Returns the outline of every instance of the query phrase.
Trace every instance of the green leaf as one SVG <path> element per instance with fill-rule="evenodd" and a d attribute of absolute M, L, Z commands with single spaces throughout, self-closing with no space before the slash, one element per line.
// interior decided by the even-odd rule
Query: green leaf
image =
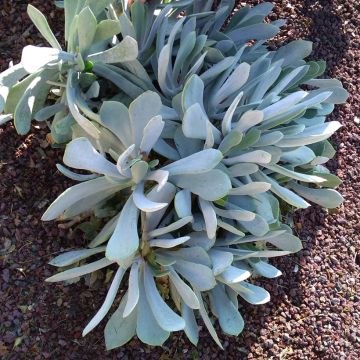
<path fill-rule="evenodd" d="M 88 6 L 79 12 L 78 25 L 78 31 L 79 49 L 83 57 L 87 55 L 89 50 L 93 43 L 94 38 L 97 28 L 97 20 L 94 14 Z"/>

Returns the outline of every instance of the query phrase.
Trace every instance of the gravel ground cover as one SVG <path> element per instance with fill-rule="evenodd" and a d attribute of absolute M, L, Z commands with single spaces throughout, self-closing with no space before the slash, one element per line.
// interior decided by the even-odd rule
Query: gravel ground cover
<path fill-rule="evenodd" d="M 64 250 L 75 248 L 84 244 L 80 231 L 59 228 L 55 223 L 43 224 L 40 219 L 48 204 L 71 183 L 56 171 L 55 164 L 61 160 L 61 152 L 50 148 L 45 141 L 46 131 L 36 127 L 28 137 L 18 138 L 11 124 L 0 129 L 0 359 L 162 359 L 318 359 L 351 360 L 360 358 L 360 97 L 360 2 L 356 0 L 274 0 L 275 6 L 271 19 L 288 18 L 288 24 L 273 44 L 300 38 L 314 41 L 314 59 L 326 59 L 328 66 L 328 75 L 340 79 L 351 95 L 347 104 L 338 108 L 333 117 L 345 125 L 332 140 L 337 149 L 337 156 L 328 165 L 343 181 L 340 190 L 346 200 L 339 210 L 330 213 L 316 207 L 296 213 L 292 219 L 295 229 L 303 240 L 304 250 L 297 255 L 275 260 L 274 264 L 283 271 L 283 276 L 274 280 L 258 280 L 272 294 L 272 302 L 262 306 L 241 305 L 246 324 L 244 332 L 237 338 L 222 336 L 225 352 L 218 349 L 206 331 L 202 332 L 198 348 L 193 347 L 181 333 L 174 336 L 161 348 L 152 348 L 134 340 L 121 349 L 104 353 L 102 326 L 83 339 L 81 333 L 83 327 L 102 302 L 106 292 L 99 279 L 90 287 L 82 281 L 70 286 L 47 284 L 43 282 L 54 270 L 46 264 L 50 258 Z M 46 13 L 55 32 L 61 37 L 62 13 L 53 7 L 53 2 L 35 1 L 3 0 L 0 12 L 0 71 L 4 70 L 10 60 L 18 61 L 23 46 L 27 44 L 44 44 L 26 15 L 26 4 L 31 3 Z M 247 4 L 255 4 L 261 2 L 252 0 Z"/>

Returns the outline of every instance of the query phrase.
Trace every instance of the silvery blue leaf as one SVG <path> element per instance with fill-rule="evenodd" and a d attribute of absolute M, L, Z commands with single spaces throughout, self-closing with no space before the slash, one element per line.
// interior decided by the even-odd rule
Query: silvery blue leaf
<path fill-rule="evenodd" d="M 194 289 L 195 293 L 198 297 L 200 306 L 199 311 L 204 323 L 210 334 L 218 346 L 222 349 L 224 349 L 223 348 L 220 341 L 218 337 L 215 329 L 208 315 L 203 301 L 202 296 L 200 291 L 196 289 Z"/>
<path fill-rule="evenodd" d="M 243 96 L 243 92 L 240 92 L 233 101 L 226 112 L 223 119 L 222 124 L 222 131 L 223 135 L 226 135 L 231 131 L 232 127 L 232 122 L 235 111 L 240 101 Z"/>
<path fill-rule="evenodd" d="M 212 205 L 212 203 L 207 201 L 200 198 L 199 199 L 199 203 L 200 209 L 203 215 L 206 226 L 207 234 L 210 239 L 216 237 L 217 225 L 217 218 L 216 213 Z"/>
<path fill-rule="evenodd" d="M 120 267 L 119 267 L 116 273 L 109 289 L 106 297 L 104 302 L 96 314 L 91 320 L 88 324 L 83 331 L 82 335 L 85 336 L 97 326 L 103 319 L 109 311 L 115 299 L 124 275 L 126 271 Z"/>
<path fill-rule="evenodd" d="M 304 91 L 297 91 L 285 97 L 279 101 L 273 104 L 262 110 L 264 114 L 264 119 L 269 119 L 274 117 L 291 109 L 291 107 L 297 104 L 302 100 L 308 95 L 308 93 Z"/>
<path fill-rule="evenodd" d="M 214 244 L 215 243 L 215 239 L 209 239 L 205 231 L 198 231 L 189 234 L 190 238 L 190 240 L 186 244 L 192 247 L 200 247 L 206 250 L 209 250 Z"/>
<path fill-rule="evenodd" d="M 250 221 L 254 219 L 255 218 L 255 214 L 249 211 L 241 209 L 233 209 L 225 210 L 218 208 L 215 207 L 215 211 L 217 215 L 230 219 L 232 219 L 240 221 Z"/>
<path fill-rule="evenodd" d="M 232 165 L 243 162 L 246 163 L 250 163 L 265 164 L 270 163 L 271 159 L 271 154 L 265 151 L 261 150 L 255 150 L 247 153 L 245 153 L 241 155 L 229 158 L 223 160 L 223 163 L 227 165 Z"/>
<path fill-rule="evenodd" d="M 144 191 L 144 182 L 140 182 L 136 187 L 133 193 L 133 200 L 136 206 L 141 210 L 145 212 L 155 212 L 164 208 L 168 206 L 168 203 L 160 203 L 154 202 L 150 200 L 145 196 Z"/>
<path fill-rule="evenodd" d="M 303 146 L 296 148 L 292 148 L 288 151 L 283 151 L 280 160 L 295 165 L 293 166 L 300 165 L 301 165 L 309 163 L 315 158 L 315 154 L 314 153 L 310 148 L 305 146 Z"/>
<path fill-rule="evenodd" d="M 281 140 L 283 139 L 284 135 L 281 131 L 274 131 L 269 133 L 261 135 L 260 139 L 252 146 L 254 147 L 258 147 L 275 145 Z"/>
<path fill-rule="evenodd" d="M 143 342 L 149 345 L 156 346 L 160 346 L 166 341 L 170 334 L 170 332 L 163 329 L 159 326 L 147 299 L 143 280 L 141 275 L 139 286 L 139 300 L 137 308 L 137 316 L 136 333 L 139 339 Z"/>
<path fill-rule="evenodd" d="M 184 331 L 186 334 L 189 340 L 196 346 L 198 342 L 199 336 L 199 328 L 196 322 L 196 317 L 195 319 L 194 311 L 190 308 L 184 303 L 182 303 L 181 308 L 181 314 L 186 324 Z"/>
<path fill-rule="evenodd" d="M 279 31 L 279 27 L 269 24 L 261 23 L 240 27 L 232 31 L 228 34 L 229 38 L 233 40 L 237 45 L 243 44 L 251 40 L 265 40 L 274 37 Z"/>
<path fill-rule="evenodd" d="M 342 126 L 338 121 L 332 121 L 327 123 L 316 125 L 307 128 L 301 133 L 297 135 L 293 136 L 288 136 L 284 137 L 281 141 L 277 143 L 277 146 L 282 147 L 294 147 L 312 144 L 318 142 L 328 139 L 331 136 Z"/>
<path fill-rule="evenodd" d="M 119 174 L 115 164 L 112 163 L 100 154 L 95 149 L 87 138 L 77 138 L 70 142 L 66 147 L 63 160 L 66 165 L 70 167 L 83 170 L 87 170 L 93 172 L 113 177 L 119 178 L 123 180 L 126 179 Z"/>
<path fill-rule="evenodd" d="M 214 149 L 206 149 L 182 159 L 174 162 L 162 168 L 170 173 L 170 176 L 181 175 L 186 175 L 190 174 L 192 175 L 205 173 L 210 170 L 217 166 L 223 157 L 222 153 L 218 150 Z"/>
<path fill-rule="evenodd" d="M 214 125 L 211 124 L 206 114 L 200 105 L 200 104 L 196 103 L 188 108 L 185 113 L 182 123 L 182 129 L 185 136 L 190 138 L 206 140 L 207 136 L 207 127 L 210 126 L 212 132 L 216 143 L 219 143 L 221 138 L 221 133 L 216 129 Z"/>
<path fill-rule="evenodd" d="M 152 238 L 158 237 L 169 233 L 175 231 L 179 229 L 187 224 L 192 221 L 193 217 L 191 216 L 187 216 L 189 217 L 182 218 L 167 226 L 162 228 L 158 228 L 151 231 L 148 234 L 149 237 Z"/>
<path fill-rule="evenodd" d="M 124 318 L 128 316 L 133 312 L 136 307 L 138 303 L 140 294 L 139 287 L 139 262 L 137 261 L 132 264 L 129 276 L 128 284 L 128 295 L 126 304 L 123 315 Z"/>
<path fill-rule="evenodd" d="M 308 41 L 300 40 L 295 40 L 277 50 L 273 58 L 273 62 L 277 61 L 281 59 L 284 60 L 283 65 L 284 67 L 292 64 L 300 59 L 303 59 L 310 55 L 312 51 L 312 42 Z"/>
<path fill-rule="evenodd" d="M 216 104 L 220 104 L 222 102 L 228 97 L 234 93 L 240 90 L 243 85 L 245 84 L 248 79 L 250 71 L 250 65 L 246 63 L 241 63 L 233 72 L 214 96 L 213 102 Z"/>
<path fill-rule="evenodd" d="M 133 144 L 122 153 L 119 157 L 117 161 L 117 165 L 116 166 L 118 171 L 122 176 L 130 178 L 132 176 L 130 167 L 130 163 L 131 157 L 134 153 L 135 148 L 135 144 Z"/>
<path fill-rule="evenodd" d="M 102 229 L 89 244 L 89 248 L 94 248 L 102 244 L 108 240 L 111 236 L 113 232 L 114 231 L 118 220 L 119 214 L 118 214 L 108 221 Z"/>
<path fill-rule="evenodd" d="M 169 174 L 167 171 L 161 170 L 155 170 L 155 171 L 148 173 L 148 174 L 145 179 L 145 181 L 156 181 L 158 184 L 157 191 L 159 191 L 164 187 L 168 180 Z"/>
<path fill-rule="evenodd" d="M 321 183 L 325 181 L 327 180 L 318 176 L 305 174 L 293 171 L 281 166 L 277 165 L 272 165 L 264 164 L 263 166 L 273 171 L 281 174 L 286 176 L 303 182 L 312 183 Z"/>
<path fill-rule="evenodd" d="M 170 160 L 171 160 L 175 161 L 180 159 L 180 156 L 177 150 L 175 149 L 164 140 L 160 138 L 156 144 L 154 145 L 153 150 L 159 154 Z"/>
<path fill-rule="evenodd" d="M 119 261 L 124 260 L 133 255 L 137 251 L 139 246 L 138 223 L 139 211 L 134 202 L 132 195 L 127 201 L 124 206 L 122 210 L 115 229 L 107 245 L 106 253 L 106 257 L 111 260 L 115 261 Z"/>
<path fill-rule="evenodd" d="M 214 169 L 207 172 L 193 175 L 180 175 L 171 177 L 171 181 L 176 185 L 181 188 L 186 189 L 206 200 L 210 201 L 214 201 L 222 198 L 228 194 L 231 187 L 231 183 L 229 178 L 224 172 Z"/>
<path fill-rule="evenodd" d="M 114 262 L 104 258 L 101 259 L 96 261 L 95 262 L 84 265 L 70 269 L 54 275 L 51 277 L 46 279 L 45 281 L 48 282 L 54 282 L 63 281 L 75 278 L 91 273 L 108 266 L 114 263 Z"/>
<path fill-rule="evenodd" d="M 149 241 L 150 248 L 151 247 L 170 248 L 172 248 L 182 244 L 188 241 L 190 238 L 189 236 L 185 236 L 183 237 L 182 237 L 174 239 L 153 239 Z"/>
<path fill-rule="evenodd" d="M 60 216 L 64 211 L 81 200 L 87 198 L 90 194 L 94 195 L 104 193 L 104 191 L 110 190 L 114 193 L 130 185 L 127 184 L 111 182 L 106 177 L 100 177 L 93 180 L 90 180 L 73 186 L 69 188 L 54 201 L 47 210 L 42 217 L 42 221 L 48 221 L 53 220 Z M 104 198 L 108 197 L 108 193 L 105 193 Z"/>
<path fill-rule="evenodd" d="M 133 143 L 133 137 L 132 135 L 130 118 L 128 109 L 122 103 L 114 101 L 104 101 L 101 107 L 100 112 L 101 123 L 115 134 L 126 148 L 130 147 Z"/>
<path fill-rule="evenodd" d="M 81 11 L 78 16 L 79 16 L 78 21 L 78 32 L 79 50 L 83 57 L 87 55 L 90 48 L 92 46 L 97 27 L 97 20 L 95 16 L 90 7 L 86 6 Z"/>
<path fill-rule="evenodd" d="M 292 182 L 291 187 L 294 191 L 306 199 L 319 205 L 323 207 L 331 209 L 339 207 L 345 199 L 335 190 L 331 189 L 315 189 L 311 188 Z"/>
<path fill-rule="evenodd" d="M 243 138 L 243 134 L 237 131 L 237 130 L 233 130 L 227 134 L 222 141 L 219 146 L 218 149 L 219 150 L 224 154 L 228 153 L 229 151 L 235 147 L 240 144 Z"/>
<path fill-rule="evenodd" d="M 229 174 L 233 177 L 238 177 L 250 175 L 257 172 L 259 169 L 258 165 L 250 163 L 240 163 L 242 164 L 233 165 L 232 167 L 228 168 Z"/>
<path fill-rule="evenodd" d="M 146 154 L 148 154 L 151 150 L 158 140 L 164 128 L 165 123 L 162 119 L 162 117 L 158 115 L 152 118 L 145 127 L 143 131 L 143 137 L 141 141 L 140 148 L 140 150 Z"/>
<path fill-rule="evenodd" d="M 239 335 L 244 327 L 244 321 L 238 310 L 230 300 L 222 286 L 218 285 L 213 289 L 211 291 L 211 299 L 217 315 L 221 329 L 227 334 L 232 335 Z"/>
<path fill-rule="evenodd" d="M 243 185 L 239 187 L 231 189 L 229 193 L 229 195 L 247 195 L 249 196 L 268 191 L 271 187 L 271 185 L 265 182 L 251 182 L 251 183 Z"/>
<path fill-rule="evenodd" d="M 37 9 L 33 6 L 29 4 L 27 8 L 27 13 L 34 24 L 40 32 L 43 37 L 47 40 L 50 45 L 54 48 L 61 50 L 61 47 L 55 36 L 51 30 L 49 25 L 44 15 Z"/>
<path fill-rule="evenodd" d="M 106 247 L 100 247 L 92 249 L 76 250 L 70 251 L 60 255 L 52 259 L 48 264 L 54 266 L 59 267 L 63 267 L 71 265 L 89 257 L 94 255 L 105 251 Z"/>
<path fill-rule="evenodd" d="M 227 222 L 223 221 L 219 219 L 217 221 L 219 227 L 231 233 L 241 237 L 245 235 L 244 233 L 234 226 L 230 224 Z"/>
<path fill-rule="evenodd" d="M 219 279 L 223 282 L 227 284 L 232 284 L 241 282 L 247 279 L 251 276 L 251 273 L 247 270 L 241 269 L 234 266 L 229 266 L 220 274 L 216 277 Z"/>
<path fill-rule="evenodd" d="M 263 181 L 269 182 L 271 185 L 271 191 L 278 196 L 291 205 L 292 205 L 298 208 L 306 208 L 310 206 L 310 204 L 308 203 L 299 196 L 290 190 L 284 187 L 279 185 L 278 182 L 269 177 L 262 173 L 258 172 L 255 176 L 258 180 Z"/>
<path fill-rule="evenodd" d="M 143 135 L 143 131 L 146 126 L 150 121 L 153 118 L 159 114 L 162 106 L 160 96 L 154 92 L 147 91 L 134 100 L 130 105 L 129 110 L 130 117 L 134 142 L 138 148 L 141 143 Z"/>
<path fill-rule="evenodd" d="M 181 260 L 177 260 L 173 266 L 175 270 L 179 273 L 197 289 L 201 291 L 206 291 L 212 289 L 216 284 L 215 278 L 210 268 L 201 264 L 193 263 L 189 261 Z"/>
<path fill-rule="evenodd" d="M 242 115 L 242 116 L 239 120 L 235 125 L 235 129 L 240 132 L 244 132 L 248 130 L 250 128 L 258 124 L 263 121 L 264 117 L 264 115 L 262 111 L 256 110 L 251 110 L 253 111 L 248 111 Z"/>
<path fill-rule="evenodd" d="M 230 267 L 233 261 L 233 254 L 229 252 L 221 251 L 213 249 L 209 249 L 209 255 L 211 259 L 212 263 L 212 269 L 214 276 L 216 276 L 223 272 L 229 267 Z"/>
<path fill-rule="evenodd" d="M 275 267 L 263 261 L 251 261 L 250 263 L 253 268 L 255 269 L 258 274 L 267 278 L 274 278 L 278 277 L 282 275 L 282 272 Z"/>
<path fill-rule="evenodd" d="M 192 216 L 192 209 L 191 211 L 192 206 L 191 199 L 191 195 L 190 191 L 186 190 L 182 190 L 176 193 L 174 204 L 176 212 L 179 218 L 183 218 L 188 216 Z"/>
<path fill-rule="evenodd" d="M 149 266 L 145 264 L 144 273 L 144 285 L 145 289 L 146 297 L 148 301 L 155 318 L 160 327 L 166 331 L 178 331 L 184 329 L 185 325 L 185 321 L 170 308 L 165 302 L 160 295 L 158 291 Z"/>
<path fill-rule="evenodd" d="M 107 350 L 111 350 L 121 346 L 127 343 L 134 336 L 136 332 L 137 318 L 137 311 L 133 311 L 128 317 L 124 318 L 123 314 L 127 301 L 127 292 L 122 298 L 119 306 L 106 325 L 104 332 L 105 337 L 105 341 Z"/>
<path fill-rule="evenodd" d="M 149 169 L 149 165 L 146 161 L 140 160 L 141 161 L 136 161 L 131 167 L 131 172 L 132 180 L 136 183 L 134 184 L 139 184 L 144 180 L 147 175 Z"/>
<path fill-rule="evenodd" d="M 245 282 L 235 284 L 231 284 L 232 289 L 236 291 L 242 298 L 251 304 L 258 305 L 264 304 L 270 301 L 270 294 L 264 289 L 258 286 Z"/>
<path fill-rule="evenodd" d="M 87 57 L 88 60 L 94 62 L 100 62 L 104 64 L 111 63 L 118 63 L 132 61 L 136 59 L 138 55 L 138 46 L 136 40 L 128 36 L 126 36 L 119 44 L 107 50 L 94 54 L 92 54 Z"/>
<path fill-rule="evenodd" d="M 100 176 L 96 174 L 85 175 L 83 174 L 78 174 L 74 172 L 73 172 L 62 165 L 60 164 L 56 164 L 57 169 L 64 175 L 69 178 L 76 181 L 86 181 L 94 179 L 98 177 Z"/>
<path fill-rule="evenodd" d="M 170 183 L 166 183 L 159 191 L 159 186 L 155 186 L 147 195 L 148 199 L 155 202 L 171 203 L 175 195 L 176 191 L 175 186 Z M 149 231 L 155 229 L 158 225 L 165 214 L 166 208 L 165 208 L 153 213 L 146 213 L 146 221 L 145 230 Z"/>
<path fill-rule="evenodd" d="M 195 294 L 191 288 L 183 281 L 174 269 L 170 265 L 169 270 L 169 278 L 175 287 L 185 304 L 191 308 L 192 309 L 199 309 L 199 302 Z"/>

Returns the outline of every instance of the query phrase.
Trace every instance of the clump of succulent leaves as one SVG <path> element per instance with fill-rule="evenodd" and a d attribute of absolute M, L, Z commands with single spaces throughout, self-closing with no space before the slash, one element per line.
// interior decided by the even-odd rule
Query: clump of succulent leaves
<path fill-rule="evenodd" d="M 212 1 L 134 1 L 129 8 L 127 1 L 64 0 L 57 3 L 65 8 L 65 39 L 67 50 L 62 49 L 49 27 L 44 16 L 32 6 L 28 8 L 30 16 L 52 48 L 25 47 L 21 63 L 0 74 L 0 90 L 3 122 L 13 118 L 19 134 L 29 132 L 31 119 L 48 122 L 54 143 L 66 144 L 63 164 L 58 164 L 59 171 L 80 183 L 69 188 L 54 201 L 43 216 L 43 221 L 83 219 L 96 217 L 104 222 L 104 226 L 84 249 L 77 249 L 60 255 L 49 263 L 60 268 L 60 272 L 49 278 L 49 282 L 72 280 L 108 267 L 115 273 L 103 304 L 84 330 L 84 336 L 95 328 L 108 314 L 117 296 L 122 296 L 120 304 L 106 325 L 105 338 L 108 350 L 121 346 L 135 335 L 146 344 L 162 345 L 173 331 L 183 330 L 192 343 L 197 344 L 199 336 L 198 318 L 201 318 L 216 343 L 222 347 L 212 320 L 217 319 L 224 334 L 238 335 L 245 325 L 238 309 L 238 297 L 254 305 L 269 302 L 270 296 L 266 290 L 253 284 L 251 279 L 256 276 L 275 278 L 282 273 L 269 262 L 269 258 L 291 254 L 302 249 L 301 242 L 282 220 L 285 210 L 309 207 L 311 202 L 326 208 L 335 208 L 341 204 L 343 197 L 334 189 L 341 182 L 323 166 L 336 152 L 327 139 L 341 126 L 337 121 L 324 122 L 336 105 L 345 101 L 348 95 L 338 80 L 318 78 L 326 71 L 324 61 L 306 61 L 312 50 L 311 42 L 297 40 L 270 52 L 265 41 L 276 35 L 284 21 L 264 22 L 273 7 L 268 3 L 241 8 L 230 17 L 236 1 L 222 0 L 214 10 Z"/>

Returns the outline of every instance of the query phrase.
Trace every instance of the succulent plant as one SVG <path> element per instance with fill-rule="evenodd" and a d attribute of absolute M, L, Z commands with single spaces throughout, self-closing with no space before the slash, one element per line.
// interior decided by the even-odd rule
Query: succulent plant
<path fill-rule="evenodd" d="M 245 326 L 237 304 L 238 295 L 250 304 L 261 304 L 270 300 L 269 292 L 251 283 L 252 275 L 274 278 L 282 274 L 267 259 L 297 252 L 302 248 L 301 242 L 282 221 L 282 211 L 290 208 L 307 208 L 311 202 L 330 209 L 341 205 L 342 197 L 334 188 L 341 182 L 323 166 L 336 153 L 327 139 L 341 126 L 338 121 L 324 122 L 336 105 L 345 101 L 348 95 L 338 80 L 318 78 L 326 71 L 324 62 L 305 61 L 313 49 L 310 42 L 297 40 L 270 52 L 264 41 L 277 34 L 284 21 L 263 22 L 273 7 L 267 3 L 240 9 L 227 22 L 235 1 L 223 0 L 213 12 L 213 1 L 155 1 L 145 4 L 136 0 L 129 8 L 126 1 L 65 1 L 61 4 L 65 8 L 67 52 L 61 50 L 42 15 L 31 7 L 29 12 L 38 28 L 53 47 L 44 49 L 25 48 L 22 62 L 0 76 L 0 101 L 15 103 L 15 125 L 28 131 L 31 118 L 46 120 L 55 115 L 50 126 L 56 142 L 67 144 L 62 165 L 58 163 L 58 171 L 80 183 L 68 189 L 53 202 L 43 216 L 43 220 L 67 220 L 92 214 L 106 220 L 105 225 L 86 248 L 59 255 L 50 264 L 64 269 L 50 278 L 50 282 L 73 279 L 109 266 L 118 267 L 103 305 L 84 331 L 84 335 L 93 329 L 108 313 L 118 293 L 125 274 L 129 270 L 127 290 L 105 328 L 105 337 L 108 350 L 123 345 L 136 334 L 141 341 L 151 345 L 162 345 L 172 331 L 184 330 L 190 341 L 196 344 L 198 340 L 197 316 L 200 315 L 214 340 L 221 346 L 209 313 L 218 319 L 221 329 L 227 334 L 238 335 Z M 58 97 L 55 104 L 26 112 L 23 108 L 38 90 L 42 100 L 33 103 L 42 107 L 54 85 Z M 40 52 L 47 54 L 35 62 L 32 54 Z M 50 74 L 41 84 L 33 79 Z M 89 257 L 94 257 L 94 262 L 82 264 Z M 7 121 L 12 115 L 5 115 L 0 121 Z"/>

